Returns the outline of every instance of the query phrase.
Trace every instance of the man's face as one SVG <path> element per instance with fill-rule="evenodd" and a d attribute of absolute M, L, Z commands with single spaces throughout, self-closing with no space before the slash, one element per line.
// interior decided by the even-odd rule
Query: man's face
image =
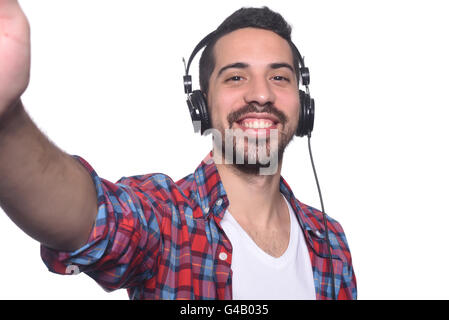
<path fill-rule="evenodd" d="M 253 28 L 243 28 L 230 33 L 224 36 L 217 41 L 214 48 L 215 67 L 209 81 L 209 90 L 207 98 L 213 128 L 219 130 L 223 138 L 222 143 L 222 149 L 225 153 L 225 129 L 240 130 L 249 138 L 243 140 L 233 139 L 234 162 L 237 155 L 243 158 L 245 164 L 238 167 L 249 172 L 253 172 L 260 167 L 259 159 L 262 153 L 277 152 L 281 161 L 284 149 L 293 137 L 297 127 L 299 116 L 299 95 L 296 76 L 294 70 L 292 51 L 287 41 L 272 31 Z M 248 162 L 257 164 L 248 167 Z M 260 143 L 256 145 L 255 138 Z M 270 133 L 275 135 L 270 137 Z"/>

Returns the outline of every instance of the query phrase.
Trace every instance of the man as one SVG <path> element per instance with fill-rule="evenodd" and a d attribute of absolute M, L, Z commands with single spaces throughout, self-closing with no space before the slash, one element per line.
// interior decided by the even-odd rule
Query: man
<path fill-rule="evenodd" d="M 321 212 L 298 201 L 284 179 L 280 175 L 283 151 L 296 132 L 300 116 L 298 86 L 299 81 L 298 64 L 290 39 L 290 28 L 280 15 L 266 8 L 238 10 L 221 24 L 208 43 L 200 62 L 200 83 L 209 114 L 215 146 L 194 172 L 177 182 L 162 174 L 151 174 L 124 178 L 115 184 L 100 178 L 89 164 L 81 157 L 67 155 L 49 142 L 36 127 L 25 111 L 20 98 L 28 84 L 30 52 L 28 24 L 16 0 L 0 0 L 0 130 L 0 204 L 13 221 L 27 233 L 42 243 L 41 252 L 44 261 L 51 271 L 63 274 L 85 272 L 107 290 L 127 288 L 131 299 L 305 299 L 356 298 L 356 283 L 349 250 L 343 230 L 335 220 L 328 220 L 331 257 L 325 239 L 325 221 Z M 269 174 L 260 174 L 267 166 L 273 169 Z M 244 132 L 244 139 L 238 139 L 236 132 Z M 269 153 L 268 164 L 263 158 Z"/>

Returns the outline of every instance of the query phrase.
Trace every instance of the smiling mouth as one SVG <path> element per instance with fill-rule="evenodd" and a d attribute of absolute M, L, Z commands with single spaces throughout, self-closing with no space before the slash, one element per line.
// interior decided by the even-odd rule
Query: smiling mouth
<path fill-rule="evenodd" d="M 245 131 L 245 130 L 252 129 L 257 131 L 261 130 L 265 130 L 276 129 L 280 121 L 272 115 L 266 114 L 267 115 L 259 114 L 247 114 L 236 121 L 239 128 Z"/>
<path fill-rule="evenodd" d="M 251 118 L 246 118 L 242 120 L 237 122 L 238 125 L 246 129 L 272 129 L 277 128 L 277 123 L 269 119 Z"/>

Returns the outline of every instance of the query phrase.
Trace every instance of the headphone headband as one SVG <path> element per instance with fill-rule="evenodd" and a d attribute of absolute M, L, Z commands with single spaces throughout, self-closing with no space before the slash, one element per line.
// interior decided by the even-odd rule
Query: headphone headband
<path fill-rule="evenodd" d="M 217 31 L 216 30 L 210 33 L 200 41 L 194 49 L 188 61 L 186 68 L 186 76 L 187 74 L 188 76 L 191 63 L 196 55 L 201 49 L 209 44 L 212 38 L 216 35 Z"/>

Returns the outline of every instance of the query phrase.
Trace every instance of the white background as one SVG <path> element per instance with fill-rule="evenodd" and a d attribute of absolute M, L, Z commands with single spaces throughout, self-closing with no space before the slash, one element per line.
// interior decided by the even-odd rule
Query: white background
<path fill-rule="evenodd" d="M 114 182 L 123 176 L 156 172 L 166 173 L 176 180 L 192 172 L 211 147 L 210 138 L 194 135 L 182 88 L 183 56 L 188 57 L 196 43 L 239 7 L 267 5 L 282 14 L 293 27 L 293 37 L 311 71 L 311 92 L 316 101 L 316 118 L 312 141 L 312 147 L 323 193 L 326 211 L 344 226 L 351 249 L 360 299 L 448 299 L 448 243 L 446 232 L 449 219 L 447 202 L 449 170 L 447 144 L 449 52 L 447 37 L 449 23 L 445 1 L 241 1 L 211 1 L 21 0 L 22 5 L 31 23 L 32 37 L 32 70 L 30 86 L 23 98 L 26 108 L 42 131 L 65 152 L 84 156 L 102 177 Z M 0 299 L 128 299 L 125 289 L 108 294 L 86 275 L 62 276 L 49 273 L 40 258 L 39 244 L 26 235 L 0 211 Z M 299 200 L 319 208 L 319 201 L 308 156 L 306 139 L 295 139 L 287 149 L 282 173 L 291 186 Z M 196 58 L 192 68 L 196 71 L 199 62 Z M 195 89 L 198 78 L 194 72 Z"/>

